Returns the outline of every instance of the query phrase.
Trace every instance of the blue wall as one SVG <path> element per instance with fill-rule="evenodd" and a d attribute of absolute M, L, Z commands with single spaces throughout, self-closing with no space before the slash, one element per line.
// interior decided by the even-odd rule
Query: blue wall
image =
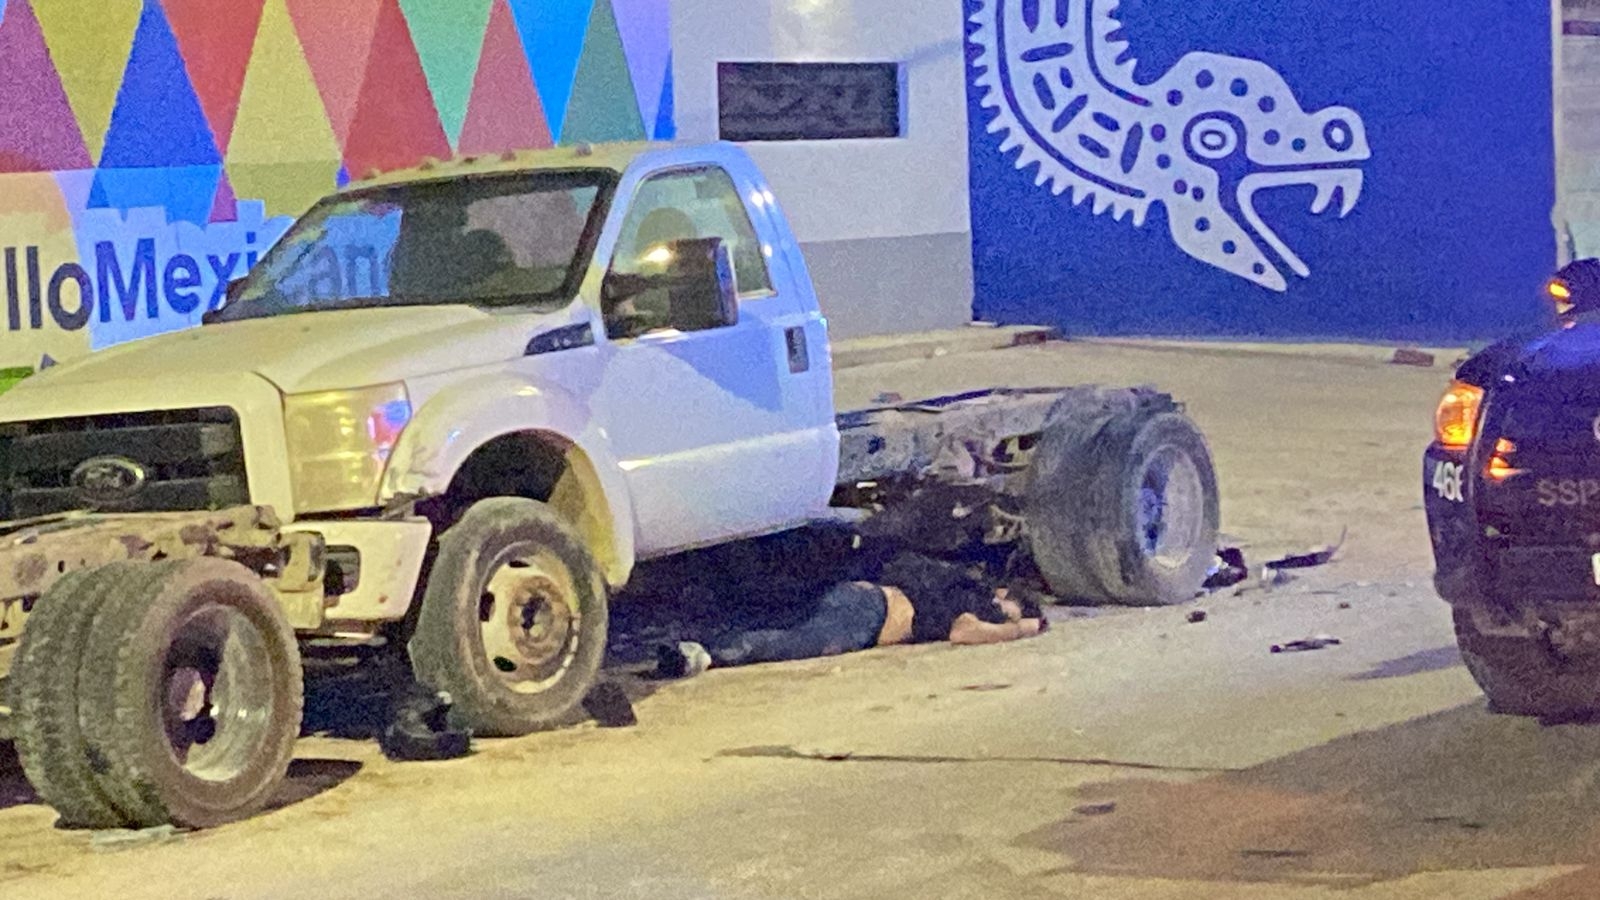
<path fill-rule="evenodd" d="M 977 318 L 1008 323 L 1045 322 L 1073 332 L 1457 339 L 1495 334 L 1531 322 L 1544 312 L 1538 289 L 1555 265 L 1550 8 L 1544 0 L 1127 0 L 1113 11 L 1107 0 L 964 0 L 968 24 L 968 90 Z M 1275 180 L 1306 182 L 1254 193 L 1256 214 L 1310 270 L 1303 278 L 1238 204 L 1239 187 Z M 1345 218 L 1338 215 L 1360 177 L 1360 199 Z M 1320 187 L 1331 209 L 1311 214 Z M 1002 152 L 1008 134 L 1021 143 Z"/>

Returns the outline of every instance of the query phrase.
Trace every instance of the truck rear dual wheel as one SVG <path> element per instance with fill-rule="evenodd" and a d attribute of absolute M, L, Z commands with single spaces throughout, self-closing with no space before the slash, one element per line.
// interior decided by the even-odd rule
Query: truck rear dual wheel
<path fill-rule="evenodd" d="M 572 724 L 584 717 L 582 702 L 595 682 L 606 650 L 608 591 L 592 555 L 575 529 L 542 502 L 505 496 L 476 502 L 440 539 L 408 652 L 418 681 L 451 696 L 451 723 L 483 736 L 516 736 Z"/>
<path fill-rule="evenodd" d="M 1600 666 L 1592 661 L 1570 661 L 1559 659 L 1538 639 L 1488 636 L 1478 631 L 1468 610 L 1454 609 L 1453 614 L 1456 639 L 1465 665 L 1488 699 L 1491 712 L 1559 719 L 1600 712 Z"/>
<path fill-rule="evenodd" d="M 302 677 L 295 637 L 273 595 L 253 573 L 239 564 L 215 558 L 153 563 L 120 563 L 64 580 L 41 600 L 39 609 L 56 608 L 37 633 L 32 617 L 24 634 L 22 656 L 30 661 L 17 672 L 19 751 L 31 782 L 68 824 L 87 827 L 147 827 L 169 823 L 187 827 L 209 827 L 249 816 L 265 805 L 284 778 L 301 722 Z M 37 660 L 52 652 L 57 657 L 48 667 Z M 53 675 L 54 688 L 40 683 Z"/>
<path fill-rule="evenodd" d="M 1035 560 L 1055 595 L 1066 601 L 1136 605 L 1176 604 L 1195 599 L 1216 556 L 1219 521 L 1218 486 L 1209 450 L 1198 428 L 1166 398 L 1127 392 L 1090 391 L 1067 393 L 1051 413 L 1034 453 L 1025 496 L 1025 527 Z"/>

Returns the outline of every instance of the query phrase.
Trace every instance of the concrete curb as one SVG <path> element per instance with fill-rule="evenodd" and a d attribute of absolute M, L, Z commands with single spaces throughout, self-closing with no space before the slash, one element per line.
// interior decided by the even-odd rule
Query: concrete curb
<path fill-rule="evenodd" d="M 1091 345 L 1173 352 L 1183 352 L 1225 355 L 1252 355 L 1295 356 L 1309 359 L 1364 364 L 1391 365 L 1452 370 L 1458 362 L 1470 354 L 1469 349 L 1462 347 L 1421 347 L 1403 344 L 1386 344 L 1279 342 L 1245 342 L 1144 338 L 1080 338 L 1072 341 Z"/>
<path fill-rule="evenodd" d="M 832 349 L 832 361 L 835 369 L 840 369 L 913 360 L 924 360 L 952 354 L 979 352 L 1042 343 L 1059 338 L 1056 329 L 1039 326 L 999 326 L 976 325 L 965 328 L 897 335 L 874 336 L 842 340 L 834 343 Z"/>
<path fill-rule="evenodd" d="M 1467 347 L 1417 347 L 1413 345 L 1321 342 L 1254 342 L 1168 338 L 1140 338 L 1062 337 L 1056 329 L 1040 326 L 993 326 L 981 324 L 963 328 L 898 335 L 885 335 L 842 340 L 834 344 L 832 358 L 835 369 L 935 358 L 952 354 L 990 351 L 1054 341 L 1066 343 L 1156 351 L 1236 356 L 1245 355 L 1295 356 L 1308 359 L 1366 365 L 1398 365 L 1451 371 L 1459 361 L 1470 354 Z"/>

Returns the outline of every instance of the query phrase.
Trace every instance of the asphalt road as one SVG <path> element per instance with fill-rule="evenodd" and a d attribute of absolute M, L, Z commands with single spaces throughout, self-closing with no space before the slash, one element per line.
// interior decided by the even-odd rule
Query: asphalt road
<path fill-rule="evenodd" d="M 281 809 L 215 832 L 131 840 L 54 829 L 0 746 L 0 897 L 320 898 L 429 897 L 910 897 L 1584 897 L 1600 876 L 1600 726 L 1552 726 L 1487 714 L 1452 645 L 1447 610 L 1431 593 L 1418 458 L 1445 371 L 1393 368 L 1355 359 L 1060 345 L 852 369 L 840 375 L 840 405 L 862 405 L 883 390 L 914 396 L 991 383 L 1155 382 L 1184 396 L 1210 437 L 1223 478 L 1224 528 L 1255 560 L 1350 534 L 1339 561 L 1270 590 L 1256 584 L 1202 601 L 1206 621 L 1188 623 L 1190 608 L 1056 612 L 1056 629 L 1036 640 L 1008 646 L 890 648 L 842 658 L 710 673 L 689 681 L 639 685 L 638 727 L 609 730 L 589 726 L 512 741 L 481 742 L 474 757 L 437 764 L 387 764 L 369 741 L 304 738 Z M 1337 635 L 1342 644 L 1306 654 L 1270 654 L 1270 644 L 1315 634 Z"/>

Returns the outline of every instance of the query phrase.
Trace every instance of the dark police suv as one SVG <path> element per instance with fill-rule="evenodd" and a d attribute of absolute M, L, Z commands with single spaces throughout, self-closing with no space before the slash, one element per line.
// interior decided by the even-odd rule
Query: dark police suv
<path fill-rule="evenodd" d="M 1600 260 L 1582 260 L 1563 269 L 1548 285 L 1561 326 L 1536 336 L 1507 339 L 1477 354 L 1461 366 L 1438 408 L 1434 441 L 1425 454 L 1426 507 L 1437 568 L 1436 589 L 1453 607 L 1456 638 L 1466 665 L 1497 712 L 1559 718 L 1600 711 Z"/>

